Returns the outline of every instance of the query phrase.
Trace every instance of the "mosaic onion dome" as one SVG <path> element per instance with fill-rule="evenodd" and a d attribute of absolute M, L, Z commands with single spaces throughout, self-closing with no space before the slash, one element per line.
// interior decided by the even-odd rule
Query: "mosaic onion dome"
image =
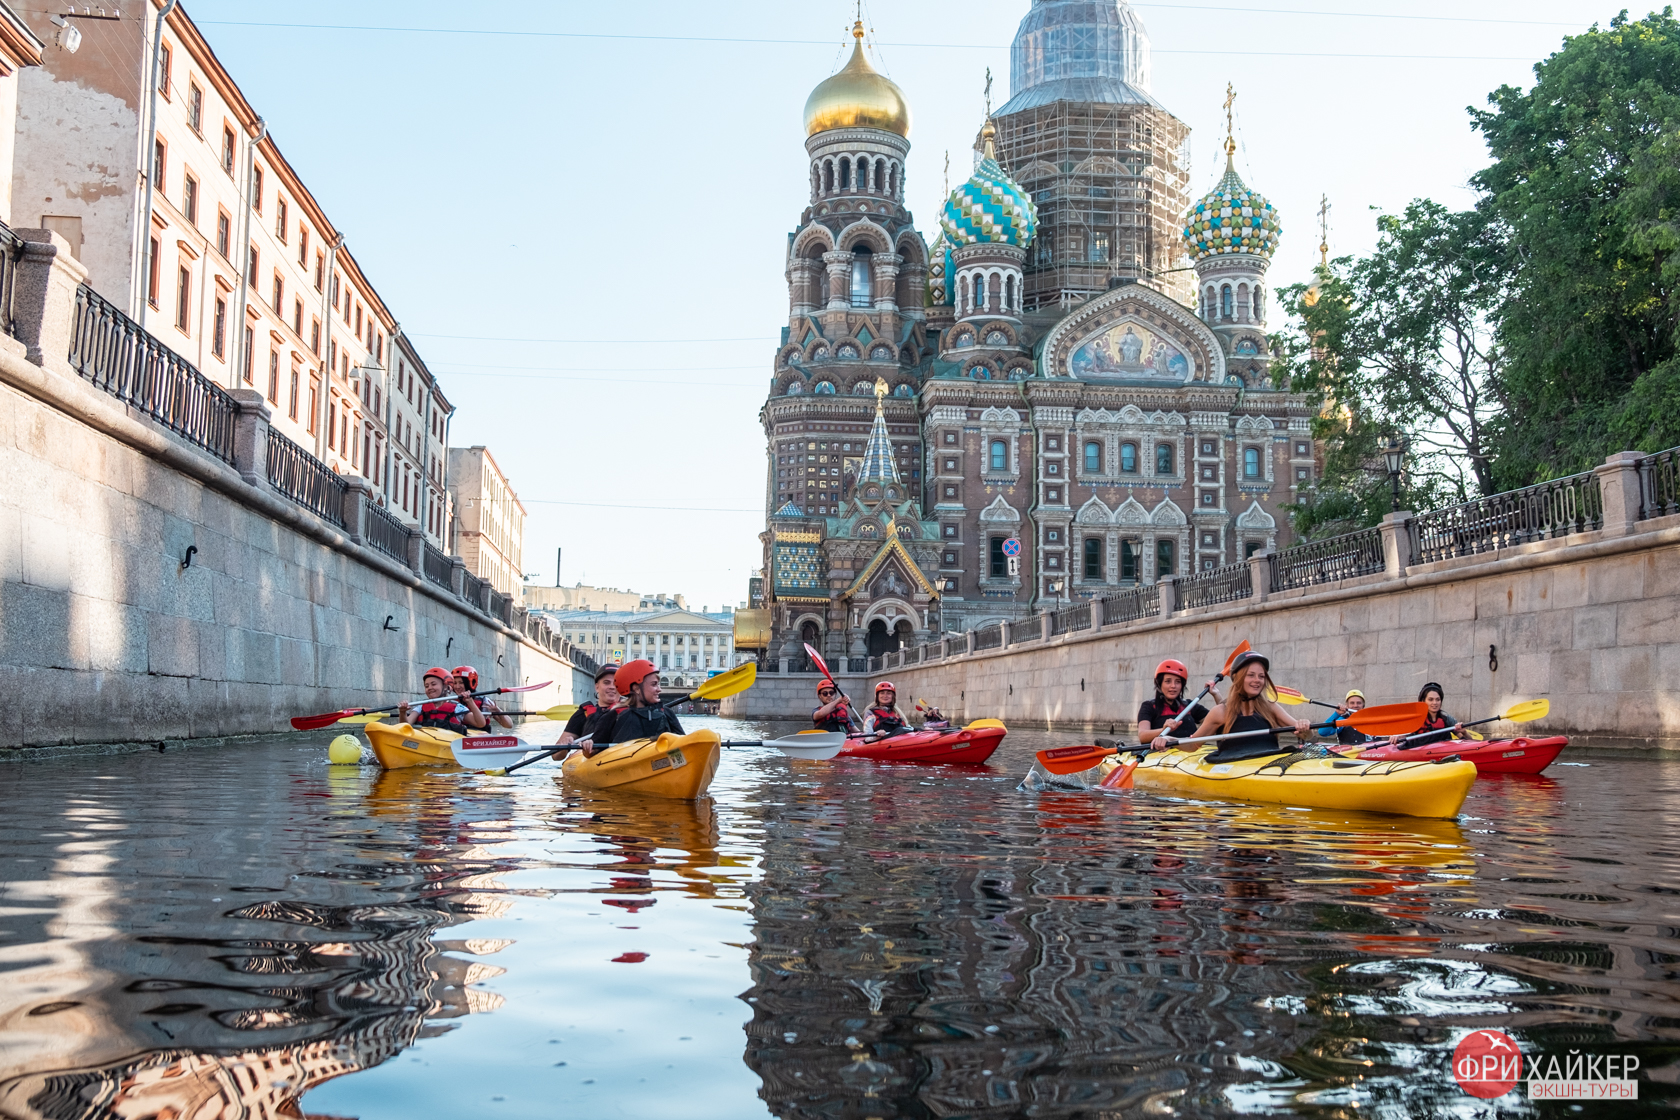
<path fill-rule="evenodd" d="M 952 246 L 982 242 L 1011 244 L 1024 249 L 1030 245 L 1036 233 L 1037 211 L 1030 194 L 1004 171 L 996 161 L 993 140 L 995 130 L 989 120 L 982 130 L 983 158 L 972 176 L 952 193 L 942 208 L 940 223 Z"/>
<path fill-rule="evenodd" d="M 1228 147 L 1226 172 L 1211 192 L 1194 205 L 1185 216 L 1182 237 L 1187 251 L 1194 262 L 1219 254 L 1246 254 L 1270 259 L 1276 249 L 1281 231 L 1280 217 L 1272 204 L 1258 193 L 1247 188 L 1233 167 L 1232 148 Z"/>
<path fill-rule="evenodd" d="M 953 306 L 953 292 L 952 285 L 954 269 L 948 242 L 941 231 L 930 249 L 925 307 Z"/>
<path fill-rule="evenodd" d="M 876 71 L 868 62 L 863 49 L 864 26 L 859 20 L 853 27 L 854 51 L 845 67 L 815 87 L 805 104 L 804 117 L 807 136 L 837 128 L 873 128 L 892 132 L 907 139 L 910 132 L 911 116 L 905 97 L 897 85 Z"/>

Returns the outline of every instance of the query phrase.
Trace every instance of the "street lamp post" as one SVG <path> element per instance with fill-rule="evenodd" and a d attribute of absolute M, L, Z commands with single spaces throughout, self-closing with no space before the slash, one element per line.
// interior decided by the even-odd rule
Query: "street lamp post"
<path fill-rule="evenodd" d="M 1391 483 L 1392 501 L 1392 512 L 1399 512 L 1401 506 L 1400 487 L 1400 480 L 1407 448 L 1405 441 L 1395 436 L 1389 436 L 1382 445 L 1381 449 Z"/>
<path fill-rule="evenodd" d="M 1051 581 L 1051 589 L 1056 598 L 1056 609 L 1059 613 L 1060 601 L 1060 596 L 1062 592 L 1064 584 L 1064 579 L 1058 578 Z"/>

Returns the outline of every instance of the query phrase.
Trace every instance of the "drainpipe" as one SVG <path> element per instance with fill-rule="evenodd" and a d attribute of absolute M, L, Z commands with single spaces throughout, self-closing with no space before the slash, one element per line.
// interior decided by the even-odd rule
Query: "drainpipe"
<path fill-rule="evenodd" d="M 323 326 L 323 335 L 321 341 L 322 351 L 319 356 L 323 373 L 322 386 L 316 405 L 316 427 L 314 452 L 317 458 L 325 461 L 326 426 L 331 387 L 332 320 L 332 309 L 329 302 L 336 264 L 336 255 L 345 243 L 344 235 L 339 233 L 329 247 L 324 266 L 321 309 Z"/>
<path fill-rule="evenodd" d="M 397 362 L 397 344 L 402 335 L 400 324 L 393 324 L 391 335 L 390 353 L 387 360 L 385 384 L 385 397 L 382 420 L 385 430 L 385 451 L 382 483 L 387 501 L 387 509 L 394 494 L 390 480 L 394 452 L 393 447 L 391 418 L 394 413 L 394 404 L 391 391 L 394 384 L 389 376 L 389 367 Z"/>
<path fill-rule="evenodd" d="M 155 184 L 155 157 L 162 37 L 165 22 L 179 0 L 166 0 L 155 21 L 149 84 L 150 92 L 147 128 L 142 135 L 141 167 L 146 167 L 143 212 L 138 235 L 138 281 L 134 290 L 137 295 L 134 318 L 144 330 L 149 305 L 146 290 L 150 275 L 150 246 Z"/>
<path fill-rule="evenodd" d="M 237 332 L 234 350 L 236 360 L 230 376 L 231 388 L 242 388 L 243 373 L 252 356 L 247 352 L 245 338 L 247 329 L 246 314 L 250 284 L 256 278 L 248 273 L 251 265 L 250 248 L 251 219 L 255 174 L 255 159 L 257 148 L 268 133 L 266 123 L 259 116 L 257 135 L 249 141 L 242 210 L 239 248 L 244 248 L 243 263 L 239 271 L 240 283 L 234 323 Z"/>

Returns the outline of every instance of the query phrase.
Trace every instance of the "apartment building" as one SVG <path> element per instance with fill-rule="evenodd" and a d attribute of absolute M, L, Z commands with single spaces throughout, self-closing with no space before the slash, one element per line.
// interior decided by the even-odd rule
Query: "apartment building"
<path fill-rule="evenodd" d="M 341 473 L 360 473 L 374 485 L 388 507 L 423 525 L 440 548 L 448 521 L 438 507 L 449 406 L 411 348 L 395 370 L 397 321 L 328 217 L 281 151 L 274 136 L 182 8 L 175 5 L 159 23 L 156 4 L 67 17 L 81 35 L 78 50 L 46 48 L 41 65 L 21 72 L 13 181 L 15 221 L 59 231 L 87 269 L 91 288 L 222 386 L 259 390 L 270 404 L 275 430 Z M 428 443 L 439 465 L 421 500 L 397 501 L 407 476 L 397 473 L 389 425 L 399 418 L 421 436 L 414 466 L 423 467 Z M 55 43 L 65 17 L 34 9 L 22 16 L 37 37 Z M 426 386 L 399 390 L 413 374 Z"/>
<path fill-rule="evenodd" d="M 420 526 L 434 546 L 447 553 L 451 550 L 447 451 L 449 424 L 453 407 L 411 343 L 398 328 L 392 335 L 389 371 L 381 371 L 373 390 L 375 406 L 366 421 L 367 435 L 379 460 L 380 485 L 387 507 L 410 523 Z"/>
<path fill-rule="evenodd" d="M 481 445 L 448 449 L 446 474 L 450 499 L 453 548 L 473 574 L 489 582 L 497 591 L 520 598 L 523 586 L 522 550 L 525 509 L 487 448 Z"/>

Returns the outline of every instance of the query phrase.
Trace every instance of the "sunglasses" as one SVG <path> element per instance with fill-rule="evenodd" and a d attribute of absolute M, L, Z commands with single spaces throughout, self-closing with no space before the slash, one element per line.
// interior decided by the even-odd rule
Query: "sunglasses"
<path fill-rule="evenodd" d="M 835 690 L 829 689 L 823 689 L 818 691 L 818 696 L 832 696 L 836 694 Z"/>

